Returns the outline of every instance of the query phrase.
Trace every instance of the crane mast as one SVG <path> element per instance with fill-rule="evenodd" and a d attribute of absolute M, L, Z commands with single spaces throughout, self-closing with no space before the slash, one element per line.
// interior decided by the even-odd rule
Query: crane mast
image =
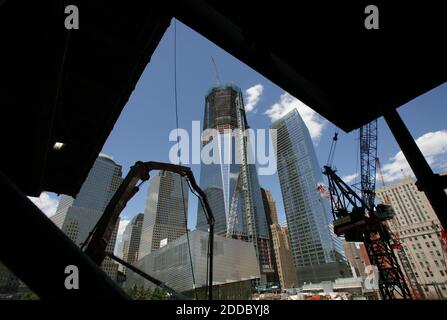
<path fill-rule="evenodd" d="M 391 232 L 392 236 L 392 248 L 396 251 L 402 266 L 407 282 L 409 285 L 412 296 L 413 299 L 418 300 L 425 298 L 425 295 L 423 291 L 411 266 L 411 263 L 404 248 L 404 245 L 400 239 L 399 228 L 395 217 L 386 222 L 390 227 L 393 226 L 394 228 L 394 232 Z M 382 173 L 381 166 L 379 158 L 376 158 L 376 164 L 378 175 L 380 178 L 382 187 L 385 187 L 385 181 Z M 382 202 L 383 204 L 391 206 L 391 201 L 386 192 L 382 196 L 383 201 Z"/>
<path fill-rule="evenodd" d="M 324 173 L 328 178 L 329 195 L 334 222 L 334 232 L 339 236 L 344 236 L 347 242 L 363 242 L 371 263 L 377 267 L 379 277 L 378 284 L 381 295 L 384 300 L 397 299 L 411 299 L 410 292 L 393 250 L 390 231 L 385 223 L 394 216 L 394 211 L 390 206 L 382 204 L 375 205 L 376 160 L 377 156 L 377 120 L 364 126 L 360 130 L 361 191 L 359 195 L 338 176 L 329 163 L 324 168 Z"/>

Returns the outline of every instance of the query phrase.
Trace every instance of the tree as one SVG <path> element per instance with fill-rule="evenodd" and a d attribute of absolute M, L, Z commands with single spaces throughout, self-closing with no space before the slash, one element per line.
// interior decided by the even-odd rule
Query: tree
<path fill-rule="evenodd" d="M 23 293 L 20 297 L 20 300 L 39 300 L 39 298 L 35 293 L 31 292 L 27 292 Z"/>
<path fill-rule="evenodd" d="M 153 290 L 149 288 L 144 288 L 144 286 L 138 287 L 135 285 L 131 288 L 129 288 L 125 290 L 128 295 L 134 300 L 166 300 L 168 299 L 168 295 L 165 291 L 160 288 L 157 287 Z"/>

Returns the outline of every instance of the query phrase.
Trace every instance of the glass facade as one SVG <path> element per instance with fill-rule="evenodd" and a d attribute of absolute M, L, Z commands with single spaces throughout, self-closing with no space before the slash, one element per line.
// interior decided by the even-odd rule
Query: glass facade
<path fill-rule="evenodd" d="M 141 238 L 139 250 L 139 259 L 160 248 L 160 241 L 165 239 L 169 242 L 174 240 L 186 233 L 186 217 L 185 212 L 188 213 L 188 197 L 189 193 L 187 181 L 178 174 L 167 171 L 160 171 L 158 176 L 152 178 L 148 189 L 148 193 L 141 234 Z M 183 193 L 181 188 L 183 185 Z"/>
<path fill-rule="evenodd" d="M 286 216 L 294 264 L 299 284 L 306 282 L 317 282 L 339 278 L 349 274 L 341 239 L 336 236 L 333 231 L 333 219 L 328 202 L 316 191 L 318 183 L 323 182 L 322 172 L 318 163 L 315 152 L 309 132 L 304 122 L 295 108 L 283 117 L 272 124 L 271 128 L 277 130 L 277 142 L 276 151 L 278 172 Z"/>
<path fill-rule="evenodd" d="M 242 159 L 252 159 L 249 146 L 249 136 L 246 141 L 241 135 L 248 127 L 240 89 L 233 85 L 227 85 L 212 88 L 205 99 L 205 106 L 203 130 L 212 129 L 216 130 L 216 135 L 205 137 L 203 147 L 209 148 L 211 157 L 217 161 L 209 164 L 202 162 L 201 166 L 200 185 L 206 194 L 215 218 L 215 234 L 233 237 L 248 240 L 256 239 L 256 249 L 262 274 L 269 274 L 273 273 L 272 252 L 269 241 L 269 233 L 255 164 L 248 163 Z M 202 209 L 199 205 L 197 217 L 197 229 L 205 231 L 209 228 Z"/>
<path fill-rule="evenodd" d="M 138 259 L 139 250 L 144 214 L 141 213 L 132 218 L 132 219 L 126 227 L 123 233 L 121 245 L 122 246 L 121 253 L 122 259 L 131 264 L 134 264 Z"/>
<path fill-rule="evenodd" d="M 122 175 L 121 166 L 117 164 L 109 157 L 105 155 L 99 155 L 89 173 L 78 194 L 75 198 L 65 195 L 61 195 L 60 201 L 55 215 L 50 218 L 69 238 L 79 246 L 85 241 L 102 214 L 108 203 L 122 182 Z M 102 266 L 112 279 L 116 280 L 117 265 L 107 257 Z M 117 232 L 119 222 L 118 220 L 106 251 L 114 252 Z"/>
<path fill-rule="evenodd" d="M 198 288 L 203 287 L 207 282 L 208 233 L 199 230 L 195 230 L 189 233 L 189 239 L 191 251 L 191 260 L 189 254 L 186 234 L 144 257 L 137 262 L 136 266 L 141 270 L 161 281 L 178 292 L 184 292 L 192 290 L 194 286 L 192 274 L 194 271 L 195 287 Z M 214 239 L 214 250 L 213 285 L 219 285 L 253 279 L 257 279 L 260 277 L 259 268 L 253 246 L 249 243 L 243 241 L 217 236 Z M 140 276 L 128 270 L 127 276 L 126 287 L 132 288 L 134 285 L 141 286 L 152 287 L 155 285 Z"/>

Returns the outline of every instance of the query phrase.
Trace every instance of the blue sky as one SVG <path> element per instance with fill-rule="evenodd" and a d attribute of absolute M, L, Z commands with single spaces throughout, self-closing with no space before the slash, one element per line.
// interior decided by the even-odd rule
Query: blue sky
<path fill-rule="evenodd" d="M 179 127 L 190 131 L 192 120 L 203 121 L 204 99 L 207 92 L 217 82 L 211 56 L 216 62 L 221 83 L 233 82 L 244 91 L 253 87 L 251 97 L 257 103 L 252 111 L 247 113 L 249 125 L 253 128 L 268 128 L 272 119 L 265 113 L 270 109 L 269 114 L 274 117 L 291 108 L 297 107 L 311 131 L 320 165 L 324 165 L 327 159 L 334 130 L 334 126 L 270 81 L 183 24 L 177 22 L 177 74 Z M 129 167 L 138 160 L 145 161 L 169 161 L 168 154 L 174 143 L 169 141 L 168 137 L 171 130 L 175 128 L 174 77 L 174 36 L 172 23 L 160 43 L 137 85 L 105 145 L 102 152 L 113 157 L 115 161 L 123 167 L 123 175 L 127 174 Z M 447 107 L 447 84 L 445 84 L 399 108 L 399 112 L 435 171 L 447 171 Z M 382 118 L 379 121 L 379 155 L 387 182 L 403 178 L 402 169 L 407 176 L 412 174 L 399 151 L 398 146 Z M 334 163 L 342 177 L 354 176 L 358 171 L 358 130 L 348 134 L 340 132 Z M 272 191 L 277 204 L 280 221 L 285 219 L 278 177 L 277 174 L 270 176 L 260 176 L 260 185 Z M 147 184 L 128 205 L 123 212 L 124 221 L 143 211 L 145 205 Z M 57 201 L 56 195 L 50 193 L 41 195 L 40 199 L 35 201 L 50 214 L 54 212 Z M 190 196 L 189 227 L 195 228 L 196 199 Z M 192 165 L 196 179 L 200 181 L 200 165 Z"/>

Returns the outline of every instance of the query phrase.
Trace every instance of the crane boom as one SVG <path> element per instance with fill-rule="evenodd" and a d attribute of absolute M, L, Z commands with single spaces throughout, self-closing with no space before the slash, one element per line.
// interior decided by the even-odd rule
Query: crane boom
<path fill-rule="evenodd" d="M 371 263 L 377 267 L 379 274 L 379 288 L 381 295 L 384 300 L 397 299 L 411 299 L 411 295 L 393 250 L 390 231 L 384 222 L 393 216 L 393 212 L 391 207 L 381 204 L 371 207 L 350 187 L 339 177 L 331 167 L 325 165 L 324 173 L 328 178 L 330 200 L 334 221 L 334 233 L 339 236 L 344 236 L 346 241 L 351 242 L 363 242 Z"/>
<path fill-rule="evenodd" d="M 234 191 L 231 198 L 231 202 L 230 204 L 228 221 L 227 226 L 227 230 L 226 237 L 228 238 L 232 238 L 237 224 L 238 224 L 238 219 L 237 212 L 238 200 L 240 188 L 240 174 L 239 172 L 237 179 Z M 240 238 L 240 235 L 238 230 L 238 236 L 236 237 Z"/>
<path fill-rule="evenodd" d="M 379 272 L 379 288 L 382 298 L 386 300 L 393 299 L 411 299 L 410 292 L 393 250 L 391 242 L 391 233 L 385 222 L 394 216 L 394 212 L 390 206 L 382 204 L 375 205 L 376 162 L 377 156 L 377 120 L 376 120 L 360 128 L 361 192 L 360 196 L 338 176 L 329 164 L 324 167 L 324 173 L 328 178 L 329 193 L 332 212 L 334 220 L 334 232 L 339 236 L 344 236 L 346 241 L 363 242 L 371 263 L 376 266 Z"/>
<path fill-rule="evenodd" d="M 361 189 L 362 199 L 367 203 L 368 207 L 373 207 L 375 199 L 376 170 L 377 148 L 377 119 L 360 128 L 360 154 L 361 176 Z"/>

